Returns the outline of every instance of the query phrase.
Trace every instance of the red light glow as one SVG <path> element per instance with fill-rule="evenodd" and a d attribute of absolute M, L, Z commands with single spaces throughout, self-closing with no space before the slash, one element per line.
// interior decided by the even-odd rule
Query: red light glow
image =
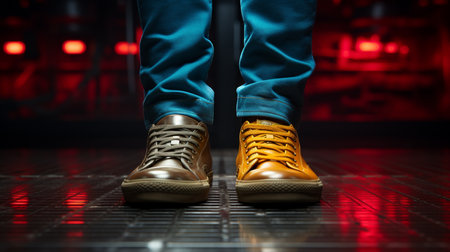
<path fill-rule="evenodd" d="M 86 45 L 83 41 L 79 40 L 66 40 L 68 41 L 64 41 L 62 48 L 65 54 L 81 54 L 85 52 L 86 50 Z"/>
<path fill-rule="evenodd" d="M 24 43 L 20 41 L 9 41 L 4 43 L 3 49 L 6 54 L 12 55 L 16 55 L 23 54 L 25 51 L 26 47 Z"/>
<path fill-rule="evenodd" d="M 67 235 L 69 237 L 83 237 L 83 232 L 81 231 L 74 231 L 72 232 L 68 232 Z"/>
<path fill-rule="evenodd" d="M 389 54 L 397 53 L 399 49 L 399 47 L 397 43 L 393 42 L 390 42 L 386 44 L 384 49 L 385 49 L 386 54 L 387 53 L 391 53 Z"/>
<path fill-rule="evenodd" d="M 138 51 L 138 47 L 136 43 L 130 43 L 122 41 L 117 43 L 116 42 L 115 49 L 116 54 L 121 55 L 125 55 L 129 54 L 136 55 Z"/>
<path fill-rule="evenodd" d="M 366 52 L 378 52 L 381 50 L 381 46 L 382 46 L 380 42 L 372 41 L 361 41 L 361 42 L 357 44 L 357 48 L 359 51 Z"/>
<path fill-rule="evenodd" d="M 399 52 L 402 54 L 408 54 L 410 50 L 408 46 L 404 45 L 402 47 L 401 45 Z"/>
<path fill-rule="evenodd" d="M 28 204 L 28 192 L 24 190 L 21 191 L 13 192 L 12 196 L 12 200 L 11 205 L 14 209 L 22 209 L 27 208 Z"/>
<path fill-rule="evenodd" d="M 68 218 L 61 222 L 65 224 L 76 225 L 84 224 L 84 214 L 82 210 L 78 211 L 83 208 L 86 204 L 88 200 L 87 199 L 87 193 L 82 189 L 84 188 L 70 188 L 68 192 L 67 193 L 67 198 L 64 203 L 67 207 L 73 211 L 73 214 Z"/>
<path fill-rule="evenodd" d="M 340 51 L 340 58 L 348 58 L 350 57 L 350 53 L 352 46 L 352 40 L 351 36 L 347 35 L 345 35 L 341 37 L 340 42 L 340 47 L 339 45 Z"/>
<path fill-rule="evenodd" d="M 65 202 L 65 205 L 69 208 L 75 210 L 82 208 L 87 202 L 87 195 L 85 192 L 77 190 L 78 189 L 71 189 L 68 193 L 68 198 Z"/>
<path fill-rule="evenodd" d="M 28 224 L 26 212 L 29 203 L 28 192 L 27 187 L 21 186 L 16 186 L 11 192 L 11 206 L 14 211 L 13 222 L 13 224 Z"/>

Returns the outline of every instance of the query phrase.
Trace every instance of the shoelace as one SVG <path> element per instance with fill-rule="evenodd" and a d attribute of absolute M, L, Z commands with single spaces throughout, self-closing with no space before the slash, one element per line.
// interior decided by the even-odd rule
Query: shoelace
<path fill-rule="evenodd" d="M 147 151 L 145 160 L 142 169 L 147 168 L 156 162 L 165 158 L 172 158 L 180 160 L 184 167 L 189 170 L 189 164 L 192 164 L 193 155 L 197 154 L 197 149 L 202 138 L 202 133 L 204 133 L 203 127 L 198 125 L 153 125 L 150 130 L 147 145 L 151 147 Z"/>
<path fill-rule="evenodd" d="M 295 142 L 297 141 L 296 136 L 292 131 L 292 126 L 276 125 L 249 124 L 245 124 L 242 129 L 242 136 L 244 140 L 244 147 L 247 154 L 247 164 L 267 161 L 276 161 L 284 163 L 291 166 L 297 167 L 296 146 Z"/>

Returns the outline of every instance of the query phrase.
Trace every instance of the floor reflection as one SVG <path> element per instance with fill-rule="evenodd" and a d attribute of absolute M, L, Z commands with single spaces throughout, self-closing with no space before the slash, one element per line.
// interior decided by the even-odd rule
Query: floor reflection
<path fill-rule="evenodd" d="M 323 227 L 322 218 L 322 212 L 318 203 L 313 206 L 302 206 L 288 207 L 279 209 L 255 208 L 255 213 L 250 215 L 238 217 L 236 223 L 239 228 L 239 236 L 240 242 L 248 243 L 250 246 L 246 251 L 270 251 L 270 248 L 279 248 L 281 244 L 285 243 L 294 244 L 299 244 L 307 242 L 314 242 L 314 238 L 317 237 Z"/>
<path fill-rule="evenodd" d="M 242 204 L 237 201 L 233 173 L 215 173 L 215 180 L 208 202 L 190 206 L 161 206 L 154 204 L 143 207 L 133 207 L 124 203 L 120 187 L 121 181 L 142 156 L 135 150 L 71 150 L 0 151 L 0 167 L 7 167 L 0 171 L 0 224 L 0 250 L 20 248 L 25 250 L 48 246 L 57 248 L 89 248 L 94 242 L 106 250 L 120 251 L 124 248 L 165 249 L 198 251 L 198 248 L 231 250 L 238 248 L 244 251 L 297 251 L 303 249 L 320 248 L 326 251 L 330 248 L 341 248 L 362 251 L 377 251 L 395 247 L 400 250 L 423 250 L 450 249 L 450 189 L 449 151 L 389 150 L 322 150 L 312 151 L 308 154 L 325 184 L 321 203 L 302 206 L 259 206 Z M 235 152 L 223 152 L 215 157 L 216 171 L 233 171 Z"/>
<path fill-rule="evenodd" d="M 14 213 L 13 218 L 13 224 L 26 224 L 28 223 L 27 218 L 27 210 L 29 203 L 28 191 L 28 187 L 29 186 L 21 184 L 23 185 L 16 185 L 11 191 L 11 204 L 10 202 L 11 208 L 12 208 Z"/>
<path fill-rule="evenodd" d="M 72 185 L 73 187 L 68 187 L 66 194 L 66 198 L 63 204 L 66 207 L 70 210 L 66 218 L 61 221 L 62 224 L 73 225 L 67 232 L 67 237 L 71 238 L 78 237 L 82 237 L 84 233 L 83 232 L 83 228 L 82 224 L 85 224 L 84 213 L 83 207 L 87 204 L 88 200 L 88 196 L 86 190 L 86 186 L 82 184 L 83 185 Z"/>

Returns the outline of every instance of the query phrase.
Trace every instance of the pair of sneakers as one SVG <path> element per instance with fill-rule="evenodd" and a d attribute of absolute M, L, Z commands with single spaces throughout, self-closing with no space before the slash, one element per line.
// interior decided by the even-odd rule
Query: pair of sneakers
<path fill-rule="evenodd" d="M 138 167 L 131 172 L 121 185 L 125 200 L 131 203 L 162 202 L 171 203 L 195 203 L 207 200 L 213 177 L 208 130 L 205 124 L 187 116 L 179 115 L 168 115 L 150 128 L 148 135 L 145 157 Z M 271 120 L 256 119 L 243 122 L 239 137 L 239 148 L 236 160 L 236 189 L 239 201 L 247 203 L 266 203 L 285 202 L 306 203 L 319 201 L 322 189 L 322 182 L 302 158 L 297 132 L 292 125 L 284 125 Z"/>

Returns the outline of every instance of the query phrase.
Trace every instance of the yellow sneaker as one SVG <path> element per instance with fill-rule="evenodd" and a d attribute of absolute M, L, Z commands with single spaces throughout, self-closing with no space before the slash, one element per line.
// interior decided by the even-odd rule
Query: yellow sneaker
<path fill-rule="evenodd" d="M 239 201 L 250 203 L 259 203 L 282 202 L 302 203 L 315 202 L 320 201 L 322 187 L 322 183 L 318 177 L 302 158 L 297 133 L 293 125 L 286 126 L 269 120 L 262 120 L 258 119 L 253 122 L 245 121 L 241 127 L 238 153 L 236 161 L 237 172 L 236 187 Z"/>

